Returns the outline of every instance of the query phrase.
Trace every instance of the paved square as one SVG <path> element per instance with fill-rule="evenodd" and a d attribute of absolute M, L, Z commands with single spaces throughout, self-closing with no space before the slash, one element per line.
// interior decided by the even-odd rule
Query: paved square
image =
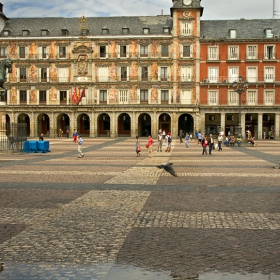
<path fill-rule="evenodd" d="M 129 279 L 237 279 L 280 279 L 280 169 L 273 168 L 280 165 L 280 141 L 259 141 L 258 146 L 224 147 L 222 152 L 214 151 L 212 155 L 202 155 L 202 148 L 193 140 L 188 149 L 177 140 L 172 143 L 171 153 L 158 152 L 154 146 L 153 158 L 148 158 L 147 149 L 143 150 L 140 157 L 136 157 L 134 138 L 111 138 L 85 139 L 83 150 L 86 157 L 77 159 L 77 146 L 69 139 L 50 139 L 51 154 L 0 154 L 0 262 L 4 264 L 0 279 L 104 279 L 108 280 Z M 174 177 L 155 166 L 171 161 L 178 176 Z"/>

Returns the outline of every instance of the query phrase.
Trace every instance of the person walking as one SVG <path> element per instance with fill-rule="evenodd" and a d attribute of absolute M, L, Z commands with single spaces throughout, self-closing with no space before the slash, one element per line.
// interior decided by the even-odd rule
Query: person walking
<path fill-rule="evenodd" d="M 212 136 L 212 134 L 210 134 L 208 140 L 207 138 L 207 142 L 209 147 L 209 155 L 213 154 L 212 153 L 212 152 L 214 145 L 214 140 Z"/>
<path fill-rule="evenodd" d="M 148 137 L 147 148 L 148 146 L 148 154 L 151 159 L 153 156 L 152 151 L 153 153 L 152 148 L 152 146 L 154 142 L 151 133 Z"/>
<path fill-rule="evenodd" d="M 202 153 L 202 155 L 206 154 L 207 156 L 207 149 L 206 151 L 208 140 L 207 142 L 207 137 L 206 134 L 204 138 L 203 136 L 202 142 L 201 140 L 203 150 Z"/>
<path fill-rule="evenodd" d="M 189 148 L 190 135 L 187 133 L 186 132 L 185 141 L 186 148 Z"/>
<path fill-rule="evenodd" d="M 9 143 L 9 149 L 12 150 L 10 149 L 14 150 L 15 144 L 15 139 L 13 135 L 11 133 L 8 137 Z"/>
<path fill-rule="evenodd" d="M 221 134 L 222 133 L 219 133 L 218 138 L 218 147 L 219 147 L 218 151 L 222 151 L 222 147 L 223 137 Z"/>
<path fill-rule="evenodd" d="M 162 132 L 160 132 L 158 136 L 158 145 L 157 152 L 162 152 L 162 145 L 163 139 Z"/>
<path fill-rule="evenodd" d="M 80 158 L 84 157 L 84 155 L 82 149 L 83 140 L 78 134 L 77 138 L 78 148 L 78 158 Z"/>
<path fill-rule="evenodd" d="M 66 131 L 66 137 L 69 138 L 69 134 L 70 132 L 68 128 Z"/>
<path fill-rule="evenodd" d="M 167 149 L 166 152 L 171 152 L 171 149 L 172 137 L 170 133 L 171 132 L 168 132 L 166 138 Z"/>
<path fill-rule="evenodd" d="M 59 137 L 61 140 L 63 133 L 63 131 L 60 127 L 59 132 Z"/>
<path fill-rule="evenodd" d="M 183 133 L 182 128 L 179 132 L 179 135 L 180 143 L 183 143 L 183 139 L 182 141 L 183 137 Z"/>
<path fill-rule="evenodd" d="M 44 136 L 43 138 L 44 134 L 42 132 L 39 137 L 39 141 L 44 141 Z"/>
<path fill-rule="evenodd" d="M 197 145 L 198 144 L 202 144 L 202 134 L 203 133 L 199 132 L 197 137 L 198 141 Z"/>
<path fill-rule="evenodd" d="M 141 153 L 140 155 L 141 149 L 140 144 L 140 140 L 138 136 L 136 136 L 136 157 L 140 157 Z"/>
<path fill-rule="evenodd" d="M 78 133 L 76 129 L 75 128 L 73 135 L 73 142 L 76 143 L 77 143 L 77 139 Z"/>

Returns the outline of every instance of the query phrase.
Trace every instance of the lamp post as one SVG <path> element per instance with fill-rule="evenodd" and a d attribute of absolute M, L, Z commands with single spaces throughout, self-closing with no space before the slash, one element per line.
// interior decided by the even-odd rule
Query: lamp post
<path fill-rule="evenodd" d="M 235 92 L 237 92 L 239 96 L 239 112 L 238 129 L 238 138 L 242 138 L 242 134 L 241 119 L 241 97 L 242 93 L 246 91 L 248 87 L 248 82 L 246 81 L 242 81 L 242 76 L 239 76 L 239 81 L 234 81 L 232 85 Z"/>

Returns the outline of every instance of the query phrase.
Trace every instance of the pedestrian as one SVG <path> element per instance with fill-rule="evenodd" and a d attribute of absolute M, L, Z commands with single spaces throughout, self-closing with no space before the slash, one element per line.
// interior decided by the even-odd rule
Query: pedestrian
<path fill-rule="evenodd" d="M 196 139 L 198 142 L 198 131 L 196 129 L 195 134 Z"/>
<path fill-rule="evenodd" d="M 218 147 L 219 147 L 218 151 L 222 151 L 222 147 L 223 137 L 221 134 L 222 133 L 219 133 L 218 138 Z"/>
<path fill-rule="evenodd" d="M 9 149 L 12 149 L 13 151 L 15 144 L 15 140 L 12 134 L 11 133 L 8 137 L 9 143 Z"/>
<path fill-rule="evenodd" d="M 75 129 L 73 133 L 73 142 L 76 143 L 77 143 L 77 139 L 78 133 L 76 129 Z"/>
<path fill-rule="evenodd" d="M 42 136 L 44 136 L 42 132 L 39 137 L 39 141 L 44 141 L 44 137 Z"/>
<path fill-rule="evenodd" d="M 153 153 L 152 148 L 152 146 L 154 142 L 151 133 L 148 137 L 148 141 L 147 144 L 149 157 L 152 158 L 153 156 L 152 151 Z"/>
<path fill-rule="evenodd" d="M 160 132 L 158 136 L 158 145 L 157 152 L 162 152 L 162 145 L 163 139 L 162 132 Z"/>
<path fill-rule="evenodd" d="M 183 139 L 182 141 L 183 137 L 183 133 L 182 128 L 179 132 L 179 135 L 180 143 L 183 143 Z"/>
<path fill-rule="evenodd" d="M 185 141 L 186 148 L 189 148 L 190 135 L 187 133 L 186 132 Z"/>
<path fill-rule="evenodd" d="M 140 140 L 138 136 L 136 136 L 136 157 L 138 157 L 142 154 L 140 154 L 141 150 L 140 144 Z"/>
<path fill-rule="evenodd" d="M 82 137 L 81 138 L 78 134 L 77 136 L 78 150 L 78 158 L 80 158 L 84 157 L 84 155 L 82 149 L 83 140 Z"/>
<path fill-rule="evenodd" d="M 212 134 L 210 134 L 208 140 L 207 138 L 207 142 L 209 147 L 209 155 L 213 154 L 212 153 L 212 151 L 214 147 L 214 140 L 212 136 Z"/>
<path fill-rule="evenodd" d="M 190 141 L 192 141 L 193 136 L 191 132 L 189 135 L 190 137 Z"/>
<path fill-rule="evenodd" d="M 202 144 L 202 134 L 199 130 L 197 138 L 198 142 L 198 144 Z"/>
<path fill-rule="evenodd" d="M 69 138 L 69 134 L 70 132 L 68 128 L 66 131 L 66 137 Z"/>
<path fill-rule="evenodd" d="M 59 137 L 61 140 L 63 133 L 63 131 L 60 127 L 59 132 Z"/>
<path fill-rule="evenodd" d="M 204 138 L 203 136 L 201 143 L 203 150 L 202 155 L 204 155 L 204 152 L 207 156 L 207 149 L 206 151 L 208 140 L 207 142 L 207 138 L 206 134 Z"/>
<path fill-rule="evenodd" d="M 162 133 L 163 140 L 165 140 L 166 134 L 165 130 L 163 130 Z"/>
<path fill-rule="evenodd" d="M 167 149 L 166 152 L 171 152 L 171 149 L 172 137 L 170 133 L 171 132 L 168 132 L 166 138 Z"/>

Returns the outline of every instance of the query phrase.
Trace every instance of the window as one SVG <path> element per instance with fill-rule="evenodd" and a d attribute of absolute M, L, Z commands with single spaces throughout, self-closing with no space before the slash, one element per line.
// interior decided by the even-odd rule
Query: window
<path fill-rule="evenodd" d="M 119 93 L 119 103 L 127 104 L 128 102 L 128 90 L 120 90 Z"/>
<path fill-rule="evenodd" d="M 66 103 L 67 99 L 67 91 L 60 91 L 60 103 Z"/>
<path fill-rule="evenodd" d="M 27 91 L 25 90 L 20 90 L 20 103 L 26 103 L 27 101 Z"/>
<path fill-rule="evenodd" d="M 248 90 L 247 93 L 247 98 L 246 98 L 248 106 L 249 105 L 257 105 L 257 93 L 256 91 Z"/>
<path fill-rule="evenodd" d="M 168 57 L 169 53 L 169 46 L 161 46 L 161 56 L 164 57 Z"/>
<path fill-rule="evenodd" d="M 273 36 L 272 29 L 265 29 L 265 37 L 268 38 L 272 38 Z"/>
<path fill-rule="evenodd" d="M 146 35 L 150 33 L 150 29 L 148 28 L 143 28 L 143 34 Z"/>
<path fill-rule="evenodd" d="M 228 81 L 231 83 L 235 81 L 238 81 L 238 67 L 229 67 L 228 72 Z"/>
<path fill-rule="evenodd" d="M 208 99 L 209 105 L 217 105 L 218 103 L 218 92 L 216 91 L 209 91 L 208 94 Z"/>
<path fill-rule="evenodd" d="M 127 81 L 127 67 L 121 67 L 121 81 Z"/>
<path fill-rule="evenodd" d="M 107 82 L 109 79 L 109 72 L 108 67 L 99 67 L 98 70 L 98 82 Z"/>
<path fill-rule="evenodd" d="M 247 81 L 250 82 L 257 82 L 257 67 L 248 67 L 247 70 Z"/>
<path fill-rule="evenodd" d="M 231 60 L 238 60 L 239 57 L 238 52 L 238 47 L 236 46 L 231 46 L 230 48 L 229 46 L 228 53 L 228 59 Z"/>
<path fill-rule="evenodd" d="M 148 67 L 142 67 L 141 71 L 141 75 L 142 81 L 147 81 L 148 79 Z"/>
<path fill-rule="evenodd" d="M 238 93 L 234 91 L 229 91 L 228 102 L 229 105 L 238 105 L 238 100 L 239 96 L 238 98 Z"/>
<path fill-rule="evenodd" d="M 274 67 L 265 67 L 265 78 L 264 76 L 265 82 L 274 82 Z"/>
<path fill-rule="evenodd" d="M 107 103 L 107 90 L 100 90 L 99 93 L 99 99 L 100 103 Z"/>
<path fill-rule="evenodd" d="M 19 70 L 20 74 L 20 82 L 26 82 L 26 71 L 27 73 L 26 68 L 20 68 L 20 72 Z"/>
<path fill-rule="evenodd" d="M 47 94 L 46 96 L 46 91 L 39 91 L 39 103 L 46 103 L 47 97 L 46 98 Z"/>
<path fill-rule="evenodd" d="M 186 36 L 191 36 L 193 33 L 193 23 L 191 22 L 181 22 L 181 33 L 179 34 Z"/>
<path fill-rule="evenodd" d="M 169 100 L 169 91 L 167 90 L 161 90 L 161 101 L 164 102 L 168 102 Z"/>
<path fill-rule="evenodd" d="M 25 47 L 19 47 L 19 54 L 20 58 L 25 58 Z"/>
<path fill-rule="evenodd" d="M 100 46 L 99 49 L 100 53 L 100 57 L 106 57 L 106 46 Z"/>
<path fill-rule="evenodd" d="M 210 67 L 209 69 L 208 67 L 208 78 L 210 83 L 217 83 L 218 81 L 218 68 L 214 68 Z"/>
<path fill-rule="evenodd" d="M 193 70 L 191 66 L 187 67 L 182 67 L 181 70 L 181 80 L 184 81 L 192 81 L 192 75 L 193 77 L 192 73 L 193 71 L 191 70 Z"/>
<path fill-rule="evenodd" d="M 275 46 L 273 45 L 266 45 L 265 47 L 264 54 L 265 57 L 263 58 L 269 60 L 271 59 L 275 59 Z"/>
<path fill-rule="evenodd" d="M 140 102 L 148 102 L 148 90 L 140 90 Z"/>
<path fill-rule="evenodd" d="M 47 58 L 47 47 L 42 47 L 42 58 Z"/>
<path fill-rule="evenodd" d="M 108 35 L 109 33 L 109 29 L 105 28 L 103 29 L 102 30 L 102 35 Z"/>
<path fill-rule="evenodd" d="M 5 30 L 4 29 L 3 34 L 5 37 L 9 36 L 10 32 L 11 31 Z"/>
<path fill-rule="evenodd" d="M 47 82 L 47 68 L 41 68 L 41 82 Z"/>
<path fill-rule="evenodd" d="M 46 36 L 44 37 L 48 36 L 48 30 L 41 30 L 41 36 Z"/>
<path fill-rule="evenodd" d="M 140 56 L 143 57 L 148 57 L 148 45 L 140 45 Z"/>
<path fill-rule="evenodd" d="M 264 94 L 264 101 L 265 105 L 273 105 L 274 101 L 274 91 L 265 91 Z"/>
<path fill-rule="evenodd" d="M 25 37 L 29 35 L 29 31 L 27 30 L 22 30 L 22 36 Z"/>
<path fill-rule="evenodd" d="M 0 95 L 0 102 L 7 102 L 7 94 L 3 94 L 5 95 Z"/>
<path fill-rule="evenodd" d="M 165 34 L 169 34 L 170 32 L 170 28 L 168 27 L 164 27 L 163 30 L 164 35 Z"/>
<path fill-rule="evenodd" d="M 230 31 L 229 29 L 230 38 L 236 38 L 237 36 L 236 30 L 235 29 L 231 29 Z"/>
<path fill-rule="evenodd" d="M 125 46 L 120 46 L 120 57 L 126 57 L 127 55 L 127 47 Z"/>
<path fill-rule="evenodd" d="M 68 36 L 69 35 L 69 31 L 66 29 L 61 29 L 63 37 L 64 36 Z"/>
<path fill-rule="evenodd" d="M 59 57 L 62 58 L 66 58 L 66 47 L 59 47 Z"/>
<path fill-rule="evenodd" d="M 208 49 L 208 60 L 218 60 L 218 47 L 216 46 L 209 46 Z"/>
<path fill-rule="evenodd" d="M 247 59 L 257 59 L 257 46 L 247 46 Z"/>
<path fill-rule="evenodd" d="M 127 28 L 123 28 L 122 30 L 122 34 L 125 35 L 129 34 L 129 29 Z"/>
<path fill-rule="evenodd" d="M 0 47 L 0 57 L 2 58 L 6 58 L 7 56 L 7 48 L 5 47 Z"/>
<path fill-rule="evenodd" d="M 183 57 L 190 57 L 191 55 L 191 47 L 189 46 L 183 46 Z"/>
<path fill-rule="evenodd" d="M 166 67 L 161 67 L 161 81 L 167 81 L 168 75 L 168 68 Z"/>

